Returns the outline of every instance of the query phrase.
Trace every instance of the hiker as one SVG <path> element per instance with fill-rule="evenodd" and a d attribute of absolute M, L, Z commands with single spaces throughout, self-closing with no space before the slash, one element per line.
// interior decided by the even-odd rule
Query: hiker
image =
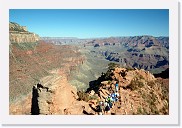
<path fill-rule="evenodd" d="M 100 103 L 99 101 L 99 107 L 98 105 L 99 108 L 98 109 L 99 115 L 103 115 L 104 102 L 103 104 L 102 100 Z"/>
<path fill-rule="evenodd" d="M 117 81 L 115 85 L 115 91 L 118 92 L 119 88 L 119 82 Z"/>
<path fill-rule="evenodd" d="M 105 102 L 105 114 L 111 113 L 110 112 L 110 106 L 108 102 Z"/>
<path fill-rule="evenodd" d="M 106 101 L 109 105 L 111 109 L 113 104 L 112 103 L 112 99 L 110 95 L 106 98 Z"/>
<path fill-rule="evenodd" d="M 119 95 L 119 94 L 116 90 L 115 95 L 115 100 L 118 101 Z"/>
<path fill-rule="evenodd" d="M 116 100 L 116 96 L 114 92 L 111 94 L 112 101 L 115 102 Z"/>
<path fill-rule="evenodd" d="M 48 90 L 47 91 L 48 93 L 49 88 L 44 86 L 39 82 L 37 85 L 37 87 L 39 90 L 40 91 L 42 90 L 40 88 Z"/>

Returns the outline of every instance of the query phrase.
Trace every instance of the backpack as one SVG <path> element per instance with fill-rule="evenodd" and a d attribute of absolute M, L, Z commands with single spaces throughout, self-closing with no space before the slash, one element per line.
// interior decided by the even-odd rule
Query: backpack
<path fill-rule="evenodd" d="M 107 101 L 109 102 L 113 102 L 112 101 L 111 97 L 108 97 Z"/>
<path fill-rule="evenodd" d="M 112 93 L 111 96 L 113 99 L 115 97 L 115 93 Z"/>
<path fill-rule="evenodd" d="M 115 101 L 116 97 L 115 93 L 114 93 L 111 95 L 112 101 Z"/>

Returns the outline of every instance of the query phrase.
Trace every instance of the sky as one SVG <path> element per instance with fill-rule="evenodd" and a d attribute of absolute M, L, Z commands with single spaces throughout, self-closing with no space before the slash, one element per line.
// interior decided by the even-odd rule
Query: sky
<path fill-rule="evenodd" d="M 18 23 L 22 26 L 27 26 L 29 32 L 33 32 L 37 34 L 42 37 L 67 37 L 88 38 L 105 37 L 132 36 L 149 35 L 157 37 L 160 36 L 169 36 L 169 9 L 9 9 L 9 21 Z"/>

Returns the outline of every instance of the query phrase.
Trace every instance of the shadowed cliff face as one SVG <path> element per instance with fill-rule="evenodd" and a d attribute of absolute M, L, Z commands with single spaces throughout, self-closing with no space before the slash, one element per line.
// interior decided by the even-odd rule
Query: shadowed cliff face
<path fill-rule="evenodd" d="M 165 69 L 167 70 L 160 72 L 162 73 L 156 74 L 153 75 L 156 77 L 160 77 L 166 79 L 170 78 L 169 77 L 169 68 Z"/>
<path fill-rule="evenodd" d="M 38 98 L 39 96 L 37 88 L 34 86 L 33 85 L 32 94 L 32 99 L 31 112 L 32 115 L 39 115 L 40 113 L 38 102 Z"/>
<path fill-rule="evenodd" d="M 9 25 L 9 37 L 10 43 L 31 43 L 39 41 L 39 36 L 37 34 L 30 32 L 29 33 L 26 26 L 20 26 L 19 24 L 12 22 L 10 22 Z"/>
<path fill-rule="evenodd" d="M 51 104 L 52 103 L 51 94 L 53 92 L 49 91 L 49 88 L 42 85 L 43 84 L 38 83 L 38 84 L 33 86 L 32 91 L 32 97 L 31 110 L 31 114 L 33 115 L 37 115 L 42 114 L 46 115 L 50 113 L 49 110 L 49 104 Z"/>

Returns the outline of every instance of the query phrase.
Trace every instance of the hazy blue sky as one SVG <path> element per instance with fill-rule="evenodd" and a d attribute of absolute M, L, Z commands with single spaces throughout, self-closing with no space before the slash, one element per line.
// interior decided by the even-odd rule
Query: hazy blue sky
<path fill-rule="evenodd" d="M 122 36 L 134 36 L 141 35 L 164 36 L 169 36 L 169 10 L 165 9 L 158 9 L 160 10 L 152 9 L 126 9 L 111 9 L 113 10 L 108 9 L 104 10 L 100 9 L 95 10 L 83 9 L 73 10 L 75 9 L 59 9 L 61 10 L 52 9 L 48 10 L 48 9 L 42 10 L 44 9 L 35 10 L 37 9 L 11 9 L 9 15 L 9 19 L 11 22 L 15 22 L 23 26 L 27 26 L 29 31 L 37 33 L 40 36 L 63 37 L 77 37 L 81 38 L 98 37 Z"/>

